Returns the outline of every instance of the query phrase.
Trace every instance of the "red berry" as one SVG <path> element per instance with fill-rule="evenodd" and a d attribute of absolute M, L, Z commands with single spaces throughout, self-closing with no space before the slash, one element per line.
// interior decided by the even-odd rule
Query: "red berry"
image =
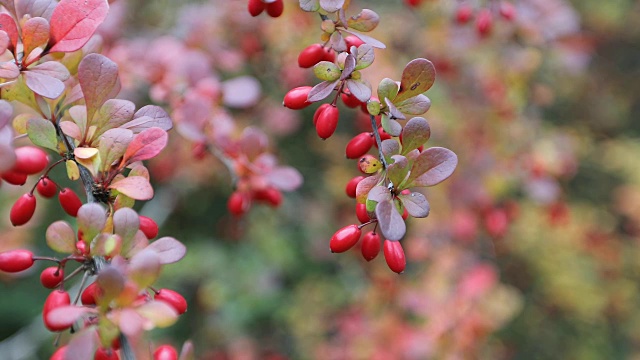
<path fill-rule="evenodd" d="M 356 206 L 356 213 L 357 217 L 360 222 L 361 223 L 365 223 L 371 220 L 366 208 L 366 205 L 362 203 L 357 203 Z"/>
<path fill-rule="evenodd" d="M 48 154 L 43 150 L 34 146 L 23 146 L 25 147 L 15 148 L 16 162 L 12 170 L 30 175 L 38 173 L 45 169 L 49 162 Z"/>
<path fill-rule="evenodd" d="M 335 52 L 332 48 L 328 47 L 326 48 L 324 48 L 324 55 L 323 59 L 324 61 L 335 62 L 336 57 L 336 53 Z"/>
<path fill-rule="evenodd" d="M 34 262 L 33 257 L 33 253 L 30 251 L 22 249 L 14 250 L 0 253 L 0 271 L 12 273 L 19 272 L 27 269 L 31 267 Z"/>
<path fill-rule="evenodd" d="M 472 18 L 473 16 L 473 9 L 470 5 L 466 4 L 462 4 L 457 8 L 456 12 L 455 17 L 457 23 L 461 24 L 465 24 L 469 22 Z"/>
<path fill-rule="evenodd" d="M 227 207 L 229 212 L 233 215 L 239 217 L 245 214 L 249 210 L 251 203 L 250 199 L 247 194 L 242 192 L 237 191 L 232 193 L 227 203 Z"/>
<path fill-rule="evenodd" d="M 266 5 L 266 10 L 268 15 L 275 18 L 279 17 L 283 12 L 284 8 L 283 0 L 277 0 L 269 4 L 268 2 Z"/>
<path fill-rule="evenodd" d="M 422 0 L 405 0 L 405 2 L 408 6 L 413 7 L 417 7 L 421 4 Z"/>
<path fill-rule="evenodd" d="M 76 217 L 79 209 L 82 205 L 81 200 L 75 192 L 69 188 L 65 188 L 60 191 L 58 195 L 59 201 L 62 207 L 66 213 L 74 217 Z"/>
<path fill-rule="evenodd" d="M 201 160 L 205 158 L 205 157 L 208 153 L 208 148 L 207 144 L 203 141 L 199 141 L 199 142 L 194 143 L 192 149 L 192 153 L 193 157 L 197 160 Z"/>
<path fill-rule="evenodd" d="M 373 138 L 372 133 L 364 132 L 357 135 L 349 141 L 346 147 L 346 157 L 350 159 L 357 159 L 361 157 L 369 151 L 375 142 Z"/>
<path fill-rule="evenodd" d="M 90 251 L 90 250 L 87 246 L 86 242 L 82 240 L 78 241 L 77 241 L 75 245 L 77 250 L 80 255 L 89 255 Z"/>
<path fill-rule="evenodd" d="M 23 173 L 15 171 L 10 171 L 3 173 L 1 176 L 5 181 L 13 185 L 17 185 L 20 186 L 25 184 L 28 176 L 26 173 Z"/>
<path fill-rule="evenodd" d="M 362 102 L 357 98 L 353 95 L 352 95 L 348 89 L 344 89 L 342 95 L 341 93 L 341 98 L 343 102 L 347 107 L 352 108 L 356 108 L 362 105 Z"/>
<path fill-rule="evenodd" d="M 45 326 L 51 331 L 62 331 L 66 329 L 72 325 L 70 324 L 66 325 L 52 324 L 48 321 L 47 316 L 51 311 L 62 306 L 67 306 L 71 303 L 69 294 L 65 291 L 61 290 L 55 290 L 49 294 L 45 302 L 43 309 L 43 319 Z"/>
<path fill-rule="evenodd" d="M 282 202 L 282 193 L 277 189 L 273 187 L 269 187 L 264 189 L 253 192 L 253 199 L 264 202 L 274 207 L 278 207 Z"/>
<path fill-rule="evenodd" d="M 36 205 L 36 198 L 33 194 L 27 193 L 19 198 L 14 204 L 11 209 L 10 214 L 10 218 L 11 222 L 14 226 L 18 226 L 26 224 L 30 220 L 33 215 L 35 211 Z"/>
<path fill-rule="evenodd" d="M 317 123 L 317 121 L 321 113 L 329 107 L 332 105 L 328 103 L 326 103 L 321 105 L 320 105 L 316 111 L 315 112 L 313 117 L 313 121 L 314 127 Z"/>
<path fill-rule="evenodd" d="M 101 289 L 99 287 L 97 282 L 93 282 L 85 288 L 81 294 L 81 300 L 83 305 L 94 305 L 97 303 L 97 299 L 99 298 L 101 293 Z"/>
<path fill-rule="evenodd" d="M 50 358 L 49 360 L 65 360 L 67 347 L 66 345 L 57 349 L 54 353 Z"/>
<path fill-rule="evenodd" d="M 158 234 L 159 231 L 157 223 L 152 219 L 148 217 L 140 215 L 139 217 L 140 223 L 140 230 L 144 233 L 147 238 L 147 239 L 151 239 L 155 238 Z"/>
<path fill-rule="evenodd" d="M 317 133 L 320 138 L 325 139 L 329 138 L 335 131 L 337 127 L 339 116 L 339 111 L 337 107 L 332 105 L 324 109 L 319 115 L 316 124 L 316 129 Z"/>
<path fill-rule="evenodd" d="M 364 235 L 362 241 L 362 245 L 361 249 L 363 257 L 366 261 L 370 261 L 374 259 L 378 254 L 380 250 L 381 246 L 380 236 L 372 231 L 370 231 Z"/>
<path fill-rule="evenodd" d="M 182 295 L 175 291 L 168 289 L 160 289 L 155 295 L 154 299 L 157 300 L 162 301 L 168 304 L 178 312 L 178 314 L 184 314 L 187 310 L 187 303 L 185 299 Z"/>
<path fill-rule="evenodd" d="M 378 130 L 381 142 L 388 139 L 391 139 L 391 135 L 390 135 L 381 127 L 379 127 Z M 378 144 L 374 141 L 373 145 L 377 148 Z"/>
<path fill-rule="evenodd" d="M 350 35 L 344 38 L 347 46 L 347 50 L 349 53 L 352 46 L 353 46 L 357 47 L 356 48 L 365 43 L 365 42 L 356 36 L 354 35 Z"/>
<path fill-rule="evenodd" d="M 406 260 L 405 256 L 404 251 L 399 241 L 384 240 L 384 254 L 387 264 L 391 270 L 397 273 L 401 273 L 405 270 L 406 264 Z"/>
<path fill-rule="evenodd" d="M 96 351 L 95 355 L 94 360 L 119 360 L 120 358 L 117 353 L 114 349 L 108 349 L 100 348 Z"/>
<path fill-rule="evenodd" d="M 40 276 L 40 280 L 43 286 L 50 289 L 54 289 L 60 284 L 64 277 L 64 270 L 57 266 L 53 266 L 47 268 L 43 270 Z"/>
<path fill-rule="evenodd" d="M 507 21 L 511 21 L 515 18 L 516 14 L 516 10 L 513 4 L 507 1 L 501 1 L 500 5 L 499 10 L 500 15 Z"/>
<path fill-rule="evenodd" d="M 308 86 L 303 86 L 301 87 L 297 87 L 291 90 L 286 94 L 284 98 L 283 105 L 288 108 L 296 110 L 302 109 L 306 107 L 312 103 L 308 101 L 308 95 L 312 87 Z"/>
<path fill-rule="evenodd" d="M 403 220 L 406 220 L 407 219 L 409 215 L 407 209 L 405 208 L 404 207 L 402 216 Z"/>
<path fill-rule="evenodd" d="M 491 32 L 492 26 L 492 15 L 489 9 L 482 9 L 478 14 L 476 22 L 476 29 L 479 35 L 483 37 L 487 36 Z"/>
<path fill-rule="evenodd" d="M 353 178 L 347 183 L 345 191 L 348 197 L 355 198 L 356 196 L 356 192 L 358 183 L 363 179 L 364 179 L 364 176 L 357 176 Z"/>
<path fill-rule="evenodd" d="M 49 178 L 45 176 L 46 177 L 44 177 L 38 181 L 36 188 L 37 190 L 40 195 L 46 198 L 51 198 L 55 196 L 57 192 L 57 187 L 55 183 Z"/>
<path fill-rule="evenodd" d="M 330 241 L 330 248 L 333 253 L 340 253 L 344 252 L 348 250 L 356 244 L 360 237 L 362 232 L 358 225 L 354 224 L 340 229 L 333 235 Z"/>
<path fill-rule="evenodd" d="M 265 7 L 265 3 L 264 3 L 260 0 L 249 0 L 248 3 L 248 12 L 254 17 L 258 16 L 260 14 L 264 11 Z"/>
<path fill-rule="evenodd" d="M 319 62 L 324 60 L 327 53 L 324 48 L 321 44 L 312 44 L 301 51 L 298 57 L 298 63 L 300 67 L 305 68 L 311 68 Z"/>
<path fill-rule="evenodd" d="M 178 354 L 175 348 L 169 345 L 163 345 L 158 347 L 155 351 L 153 355 L 153 360 L 177 360 L 178 358 Z"/>

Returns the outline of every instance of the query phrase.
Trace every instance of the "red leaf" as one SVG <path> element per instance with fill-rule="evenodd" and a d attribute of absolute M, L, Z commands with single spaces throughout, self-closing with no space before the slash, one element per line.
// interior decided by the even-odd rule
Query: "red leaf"
<path fill-rule="evenodd" d="M 156 156 L 166 145 L 168 140 L 168 136 L 167 132 L 159 128 L 154 127 L 143 131 L 136 135 L 129 144 L 123 158 L 123 163 L 131 163 L 137 161 L 147 160 Z"/>
<path fill-rule="evenodd" d="M 52 46 L 49 52 L 72 52 L 81 48 L 90 38 L 106 17 L 108 12 L 109 6 L 107 0 L 61 0 L 55 8 L 51 17 L 51 42 Z"/>
<path fill-rule="evenodd" d="M 154 194 L 153 188 L 147 179 L 141 176 L 131 176 L 118 181 L 112 183 L 109 187 L 110 189 L 114 189 L 127 196 L 133 199 L 138 200 L 148 200 L 152 198 Z"/>
<path fill-rule="evenodd" d="M 10 51 L 14 51 L 17 45 L 19 37 L 17 26 L 14 19 L 8 14 L 4 13 L 0 13 L 0 29 L 6 32 L 9 37 L 11 44 Z"/>

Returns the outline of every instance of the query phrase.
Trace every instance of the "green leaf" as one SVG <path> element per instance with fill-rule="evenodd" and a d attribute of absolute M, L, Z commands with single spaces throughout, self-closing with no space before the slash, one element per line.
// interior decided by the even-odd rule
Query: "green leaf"
<path fill-rule="evenodd" d="M 33 91 L 27 87 L 23 76 L 18 76 L 16 81 L 9 85 L 3 86 L 0 89 L 1 98 L 8 101 L 16 101 L 28 106 L 37 111 L 40 109 L 35 99 Z"/>
<path fill-rule="evenodd" d="M 77 218 L 77 223 L 78 229 L 82 232 L 84 240 L 86 243 L 90 244 L 93 239 L 103 230 L 106 224 L 107 218 L 105 209 L 97 203 L 88 203 L 82 205 L 78 211 Z"/>
<path fill-rule="evenodd" d="M 66 221 L 56 221 L 47 228 L 45 236 L 47 244 L 54 251 L 62 253 L 74 253 L 76 250 L 76 233 Z"/>
<path fill-rule="evenodd" d="M 394 136 L 398 136 L 400 135 L 402 131 L 402 127 L 400 123 L 396 121 L 391 119 L 385 114 L 384 113 L 381 117 L 381 125 L 384 131 L 388 133 L 389 135 Z"/>
<path fill-rule="evenodd" d="M 39 118 L 30 118 L 27 123 L 27 133 L 29 138 L 34 144 L 51 150 L 58 151 L 57 144 L 58 146 L 58 141 L 55 128 L 51 121 Z"/>
<path fill-rule="evenodd" d="M 320 7 L 319 2 L 318 0 L 299 0 L 299 5 L 300 7 L 303 11 L 312 12 L 318 11 Z"/>
<path fill-rule="evenodd" d="M 392 200 L 386 200 L 388 201 L 379 202 L 375 210 L 380 230 L 386 239 L 393 241 L 398 241 L 406 234 L 406 225 L 401 215 L 396 208 Z"/>
<path fill-rule="evenodd" d="M 318 79 L 325 81 L 334 81 L 340 79 L 342 72 L 341 70 L 335 63 L 327 61 L 321 61 L 315 65 L 313 69 L 314 73 Z"/>
<path fill-rule="evenodd" d="M 404 181 L 408 174 L 410 169 L 409 162 L 407 158 L 401 155 L 393 155 L 392 157 L 393 163 L 389 164 L 387 168 L 387 172 L 389 179 L 396 188 L 399 185 Z"/>
<path fill-rule="evenodd" d="M 121 253 L 122 247 L 122 238 L 116 234 L 100 233 L 94 240 L 91 244 L 91 256 L 101 256 L 112 257 Z"/>
<path fill-rule="evenodd" d="M 431 103 L 430 99 L 426 95 L 420 94 L 405 100 L 399 103 L 395 104 L 398 110 L 399 111 L 405 114 L 412 115 L 420 115 L 426 113 L 430 109 Z"/>
<path fill-rule="evenodd" d="M 358 31 L 369 32 L 373 30 L 378 26 L 380 18 L 378 14 L 372 10 L 368 9 L 363 9 L 359 14 L 352 17 L 348 19 L 347 23 L 348 27 Z"/>
<path fill-rule="evenodd" d="M 411 151 L 418 148 L 426 143 L 430 137 L 430 127 L 426 119 L 419 117 L 414 117 L 407 122 L 402 132 L 402 155 L 406 155 Z"/>
<path fill-rule="evenodd" d="M 163 301 L 154 301 L 152 300 L 136 308 L 136 312 L 144 318 L 151 322 L 155 327 L 162 328 L 173 325 L 178 320 L 178 314 L 175 309 Z"/>
<path fill-rule="evenodd" d="M 429 90 L 435 81 L 435 68 L 429 60 L 422 58 L 412 60 L 408 63 L 403 71 L 400 88 L 398 95 L 394 101 L 395 104 L 405 100 Z"/>
<path fill-rule="evenodd" d="M 399 90 L 398 84 L 394 80 L 387 78 L 381 80 L 378 86 L 377 93 L 379 99 L 383 99 L 387 98 L 391 100 L 394 100 Z"/>
<path fill-rule="evenodd" d="M 374 49 L 371 45 L 366 44 L 362 44 L 357 48 L 356 65 L 355 70 L 360 70 L 369 67 L 373 63 L 375 58 Z"/>
<path fill-rule="evenodd" d="M 434 147 L 425 150 L 416 158 L 412 167 L 410 175 L 407 181 L 406 187 L 425 186 L 433 186 L 447 179 L 454 171 L 457 165 L 458 161 L 456 154 L 449 149 L 438 147 Z"/>
<path fill-rule="evenodd" d="M 409 194 L 402 194 L 398 195 L 398 197 L 409 214 L 414 217 L 419 218 L 424 218 L 428 216 L 430 210 L 430 206 L 426 198 L 422 193 L 416 192 L 412 192 Z"/>

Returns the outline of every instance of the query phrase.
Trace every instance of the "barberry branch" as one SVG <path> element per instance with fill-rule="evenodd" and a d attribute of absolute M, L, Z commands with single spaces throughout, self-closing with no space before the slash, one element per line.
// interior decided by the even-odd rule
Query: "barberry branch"
<path fill-rule="evenodd" d="M 374 115 L 370 115 L 370 118 L 372 129 L 374 136 L 378 149 L 380 160 L 381 161 L 383 165 L 383 169 L 386 169 L 388 165 L 387 166 L 386 160 L 383 154 L 382 147 L 382 143 L 376 122 Z"/>

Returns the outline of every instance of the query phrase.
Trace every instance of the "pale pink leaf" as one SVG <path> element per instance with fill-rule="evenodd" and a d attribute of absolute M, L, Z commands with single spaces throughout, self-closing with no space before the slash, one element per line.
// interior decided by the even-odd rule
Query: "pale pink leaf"
<path fill-rule="evenodd" d="M 175 239 L 171 237 L 163 237 L 151 243 L 147 248 L 156 252 L 162 264 L 174 263 L 178 261 L 184 257 L 186 253 L 186 247 L 182 243 Z"/>
<path fill-rule="evenodd" d="M 133 177 L 128 177 L 113 183 L 108 188 L 113 189 L 133 199 L 138 200 L 148 200 L 153 198 L 154 192 L 152 187 L 148 180 L 143 177 L 139 176 L 131 176 Z"/>

